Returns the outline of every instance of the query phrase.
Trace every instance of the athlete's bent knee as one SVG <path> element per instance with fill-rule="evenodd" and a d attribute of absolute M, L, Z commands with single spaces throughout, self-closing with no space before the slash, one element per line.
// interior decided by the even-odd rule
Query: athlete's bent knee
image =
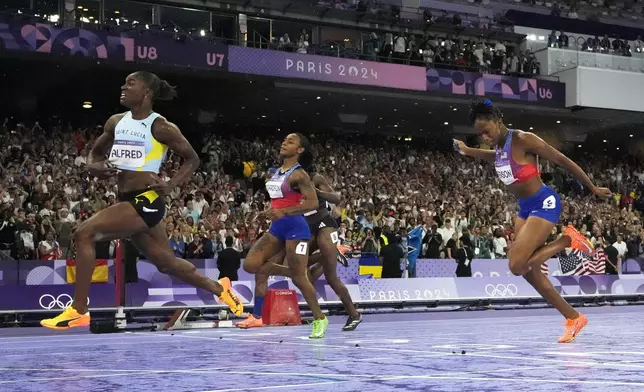
<path fill-rule="evenodd" d="M 263 256 L 261 252 L 258 252 L 251 249 L 248 254 L 243 263 L 243 268 L 245 272 L 254 274 L 257 273 L 263 263 Z"/>
<path fill-rule="evenodd" d="M 513 275 L 518 276 L 522 276 L 529 272 L 529 268 L 527 264 L 527 258 L 515 258 L 511 257 L 509 261 L 509 268 Z"/>
<path fill-rule="evenodd" d="M 82 225 L 73 233 L 73 240 L 75 244 L 84 243 L 94 243 L 96 234 L 91 225 Z"/>
<path fill-rule="evenodd" d="M 251 260 L 246 259 L 245 261 L 244 259 L 243 267 L 244 271 L 248 273 L 255 274 L 260 270 L 259 265 Z"/>

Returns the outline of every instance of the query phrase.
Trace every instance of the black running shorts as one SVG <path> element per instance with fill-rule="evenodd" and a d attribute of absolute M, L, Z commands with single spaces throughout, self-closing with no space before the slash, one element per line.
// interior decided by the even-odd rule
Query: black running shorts
<path fill-rule="evenodd" d="M 322 229 L 327 228 L 337 229 L 338 227 L 337 223 L 333 217 L 327 214 L 321 221 L 314 223 L 313 222 L 309 223 L 309 226 L 312 236 L 317 236 Z"/>
<path fill-rule="evenodd" d="M 150 228 L 155 226 L 162 221 L 165 215 L 165 206 L 164 199 L 156 192 L 152 190 L 145 191 L 138 191 L 126 192 L 119 194 L 119 202 L 129 202 L 135 209 L 139 215 Z"/>

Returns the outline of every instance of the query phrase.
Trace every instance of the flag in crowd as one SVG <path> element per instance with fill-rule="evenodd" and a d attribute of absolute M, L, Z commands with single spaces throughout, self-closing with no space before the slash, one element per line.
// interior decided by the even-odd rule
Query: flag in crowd
<path fill-rule="evenodd" d="M 593 255 L 574 249 L 566 249 L 565 251 L 560 253 L 557 255 L 560 267 L 561 275 L 565 276 L 578 275 L 604 274 L 606 269 L 606 263 L 607 257 L 602 249 L 597 249 Z M 546 270 L 547 272 L 547 263 L 544 263 Z"/>

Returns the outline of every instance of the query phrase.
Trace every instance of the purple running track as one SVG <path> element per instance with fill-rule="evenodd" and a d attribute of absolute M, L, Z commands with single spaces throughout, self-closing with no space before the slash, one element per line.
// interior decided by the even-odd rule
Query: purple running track
<path fill-rule="evenodd" d="M 562 330 L 562 318 L 552 309 L 435 313 L 365 316 L 365 320 L 355 332 L 340 332 L 344 318 L 332 318 L 327 337 L 320 340 L 308 340 L 310 326 L 278 327 L 246 330 L 220 329 L 189 331 L 95 335 L 82 331 L 57 332 L 36 328 L 0 330 L 0 390 L 16 392 L 58 391 L 73 392 L 102 391 L 171 391 L 175 392 L 228 391 L 509 391 L 625 391 L 644 390 L 644 332 L 641 327 L 642 306 L 587 308 L 590 323 L 574 343 L 565 345 L 555 343 Z"/>

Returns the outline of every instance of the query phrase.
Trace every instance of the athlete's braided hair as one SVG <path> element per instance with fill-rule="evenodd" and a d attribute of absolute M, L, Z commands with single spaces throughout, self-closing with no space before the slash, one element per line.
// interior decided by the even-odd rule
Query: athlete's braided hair
<path fill-rule="evenodd" d="M 472 102 L 470 107 L 469 118 L 470 123 L 473 124 L 478 120 L 482 119 L 495 121 L 496 120 L 502 119 L 503 115 L 499 109 L 493 105 L 492 101 L 488 99 Z"/>

